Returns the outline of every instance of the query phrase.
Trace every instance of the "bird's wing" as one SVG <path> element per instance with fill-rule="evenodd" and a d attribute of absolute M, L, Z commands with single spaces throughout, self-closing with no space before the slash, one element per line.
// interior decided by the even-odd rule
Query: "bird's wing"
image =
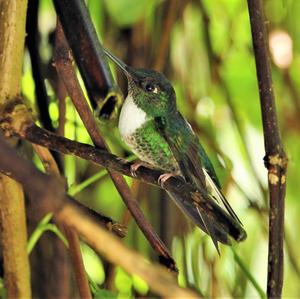
<path fill-rule="evenodd" d="M 220 185 L 213 167 L 192 129 L 186 120 L 178 113 L 172 117 L 155 119 L 156 127 L 160 134 L 166 140 L 180 168 L 182 174 L 188 182 L 192 183 L 201 188 L 205 189 L 208 184 L 212 190 L 212 197 L 223 204 L 231 217 L 239 223 L 241 224 L 241 222 L 220 190 Z M 215 244 L 213 229 L 212 225 L 204 214 L 198 210 L 198 213 L 207 231 L 211 236 Z"/>
<path fill-rule="evenodd" d="M 232 218 L 236 220 L 238 223 L 242 224 L 240 220 L 232 208 L 227 200 L 218 186 L 208 173 L 204 167 L 203 170 L 203 171 L 205 175 L 207 184 L 209 185 L 212 190 L 212 195 L 218 202 L 222 202 L 222 203 Z"/>
<path fill-rule="evenodd" d="M 213 166 L 204 149 L 199 142 L 200 157 L 201 155 L 201 161 L 203 161 L 203 170 L 206 180 L 206 184 L 208 184 L 212 190 L 214 195 L 213 195 L 216 200 L 222 203 L 230 215 L 237 221 L 241 224 L 242 224 L 240 220 L 236 214 L 231 207 L 229 203 L 226 199 L 221 190 L 221 186 L 218 179 L 215 171 Z"/>
<path fill-rule="evenodd" d="M 200 142 L 199 143 L 199 150 L 203 167 L 209 175 L 214 182 L 216 186 L 218 186 L 219 190 L 221 187 L 221 186 L 215 171 L 213 166 L 208 156 L 205 151 Z"/>
<path fill-rule="evenodd" d="M 167 118 L 160 117 L 155 119 L 156 128 L 162 137 L 166 140 L 179 166 L 181 172 L 187 181 L 203 188 L 205 188 L 205 176 L 202 170 L 201 158 L 198 143 L 197 137 L 192 130 L 190 126 L 178 111 L 176 115 L 172 115 Z"/>
<path fill-rule="evenodd" d="M 220 184 L 218 180 L 214 169 L 205 151 L 199 142 L 199 141 L 188 122 L 184 119 L 180 113 L 178 113 L 173 121 L 172 118 L 156 120 L 158 129 L 169 145 L 180 167 L 182 173 L 187 181 L 194 183 L 198 186 L 205 188 L 208 184 L 212 190 L 213 197 L 218 201 L 221 202 L 232 218 L 241 224 L 241 222 L 222 193 L 220 188 Z"/>
<path fill-rule="evenodd" d="M 155 119 L 156 128 L 162 137 L 166 140 L 180 168 L 182 174 L 187 181 L 204 190 L 206 190 L 205 180 L 205 176 L 203 172 L 201 162 L 199 150 L 197 147 L 197 138 L 183 117 L 178 113 L 174 120 L 160 117 Z M 214 223 L 210 220 L 202 209 L 195 203 L 191 206 L 189 206 L 177 197 L 173 197 L 186 213 L 197 223 L 195 220 L 195 209 L 200 219 L 198 222 L 203 223 L 200 227 L 210 235 L 217 250 L 219 253 L 218 243 L 219 239 L 215 229 L 214 228 Z M 171 121 L 173 127 L 168 126 L 170 121 Z"/>

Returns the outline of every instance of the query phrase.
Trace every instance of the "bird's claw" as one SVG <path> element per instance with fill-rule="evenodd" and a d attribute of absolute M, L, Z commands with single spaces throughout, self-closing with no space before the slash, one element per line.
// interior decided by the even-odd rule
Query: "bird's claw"
<path fill-rule="evenodd" d="M 160 175 L 158 179 L 158 184 L 163 188 L 164 188 L 164 184 L 169 178 L 174 177 L 181 180 L 185 183 L 186 181 L 184 177 L 180 175 L 179 175 L 176 173 L 165 173 L 161 175 Z"/>
<path fill-rule="evenodd" d="M 136 178 L 137 177 L 137 173 L 136 173 L 137 171 L 141 166 L 149 168 L 152 168 L 152 166 L 146 162 L 140 161 L 133 163 L 130 167 L 130 172 L 132 176 L 132 177 Z"/>
<path fill-rule="evenodd" d="M 159 183 L 161 187 L 164 188 L 164 184 L 168 179 L 172 177 L 176 177 L 177 175 L 173 173 L 165 173 L 161 175 L 160 175 L 158 179 L 158 185 Z"/>

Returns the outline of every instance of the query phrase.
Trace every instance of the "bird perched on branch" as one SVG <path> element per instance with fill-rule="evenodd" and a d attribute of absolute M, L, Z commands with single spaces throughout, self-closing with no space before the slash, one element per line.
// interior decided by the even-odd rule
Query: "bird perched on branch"
<path fill-rule="evenodd" d="M 175 92 L 169 80 L 162 74 L 153 70 L 133 68 L 127 65 L 108 51 L 104 50 L 106 55 L 124 72 L 128 80 L 128 94 L 122 107 L 119 119 L 119 131 L 124 141 L 138 157 L 143 161 L 166 172 L 158 179 L 162 185 L 170 176 L 180 175 L 187 182 L 198 188 L 205 190 L 212 201 L 216 201 L 223 205 L 231 221 L 238 229 L 238 233 L 233 237 L 239 242 L 247 237 L 239 219 L 222 193 L 220 184 L 213 166 L 190 125 L 177 109 Z M 172 199 L 194 223 L 210 236 L 218 252 L 218 242 L 230 244 L 228 236 L 230 229 L 224 230 L 208 217 L 208 213 L 199 207 L 199 203 L 191 198 L 187 201 L 174 193 L 169 192 Z M 137 163 L 132 169 L 134 173 L 141 164 Z"/>

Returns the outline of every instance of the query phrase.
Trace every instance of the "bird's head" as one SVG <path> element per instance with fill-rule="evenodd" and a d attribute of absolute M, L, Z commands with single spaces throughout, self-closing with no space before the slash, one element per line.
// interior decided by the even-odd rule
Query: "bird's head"
<path fill-rule="evenodd" d="M 105 51 L 106 55 L 119 66 L 119 67 L 125 74 L 128 80 L 128 96 L 132 97 L 137 106 L 146 112 L 148 116 L 155 117 L 164 116 L 169 113 L 173 112 L 176 108 L 176 97 L 174 89 L 168 79 L 161 73 L 153 70 L 143 69 L 137 69 L 127 65 L 119 59 L 106 50 Z"/>

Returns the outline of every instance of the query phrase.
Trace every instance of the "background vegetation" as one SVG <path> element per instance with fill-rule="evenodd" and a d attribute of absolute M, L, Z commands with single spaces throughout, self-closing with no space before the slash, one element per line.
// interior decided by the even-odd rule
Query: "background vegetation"
<path fill-rule="evenodd" d="M 212 160 L 224 188 L 224 192 L 242 221 L 248 235 L 247 240 L 231 247 L 221 246 L 221 257 L 217 254 L 210 239 L 198 229 L 189 227 L 185 218 L 163 191 L 148 185 L 126 178 L 149 220 L 170 249 L 179 267 L 178 281 L 180 286 L 193 288 L 208 297 L 264 297 L 267 273 L 267 234 L 268 222 L 267 173 L 263 165 L 264 148 L 257 82 L 247 4 L 244 0 L 163 1 L 159 0 L 88 0 L 87 4 L 99 37 L 104 46 L 128 64 L 137 67 L 155 68 L 162 71 L 172 82 L 176 90 L 178 108 L 192 125 Z M 296 0 L 265 0 L 264 7 L 269 29 L 269 44 L 276 101 L 282 137 L 289 163 L 286 203 L 285 240 L 285 273 L 283 297 L 300 297 L 300 273 L 298 251 L 299 242 L 297 232 L 299 225 L 299 188 L 297 168 L 300 164 L 300 100 L 299 96 L 300 70 L 300 48 L 298 18 L 300 14 L 300 2 Z M 151 261 L 155 258 L 151 248 L 129 215 L 106 171 L 86 161 L 67 155 L 63 157 L 63 166 L 70 194 L 80 201 L 122 223 L 128 224 L 128 233 L 123 242 Z M 114 294 L 120 297 L 152 296 L 146 283 L 136 276 L 130 276 L 123 270 L 108 263 L 83 242 L 81 246 L 86 270 L 92 282 L 111 291 L 107 296 Z M 39 47 L 49 102 L 51 123 L 55 129 L 59 127 L 59 104 L 52 88 L 53 72 L 52 67 L 53 33 L 56 26 L 56 16 L 51 0 L 40 0 L 38 19 L 40 39 Z M 67 98 L 66 108 L 65 137 L 85 143 L 92 143 L 71 101 Z M 33 108 L 37 116 L 35 89 L 29 52 L 25 50 L 22 83 L 22 94 Z M 128 148 L 122 143 L 114 122 L 106 124 L 101 123 L 100 128 L 113 153 L 119 156 L 133 158 Z M 126 79 L 118 73 L 116 78 L 126 95 Z M 31 156 L 37 167 L 44 169 L 36 155 Z M 44 282 L 56 279 L 50 276 L 37 278 Z M 54 238 L 48 231 L 43 235 L 44 239 Z M 36 250 L 42 250 L 33 246 L 32 254 L 38 259 Z"/>

